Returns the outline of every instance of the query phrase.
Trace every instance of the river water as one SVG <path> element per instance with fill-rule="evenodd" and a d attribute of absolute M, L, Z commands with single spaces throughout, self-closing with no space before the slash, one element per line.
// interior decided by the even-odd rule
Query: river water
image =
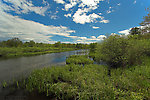
<path fill-rule="evenodd" d="M 88 50 L 78 50 L 74 51 L 70 51 L 58 53 L 54 53 L 41 55 L 36 56 L 24 57 L 15 58 L 9 59 L 1 59 L 0 62 L 0 84 L 5 80 L 7 82 L 11 80 L 19 78 L 19 77 L 28 75 L 33 69 L 37 69 L 38 68 L 54 66 L 59 65 L 64 65 L 66 64 L 65 60 L 66 62 L 66 57 L 70 56 L 71 55 L 79 55 L 86 54 L 84 53 Z"/>

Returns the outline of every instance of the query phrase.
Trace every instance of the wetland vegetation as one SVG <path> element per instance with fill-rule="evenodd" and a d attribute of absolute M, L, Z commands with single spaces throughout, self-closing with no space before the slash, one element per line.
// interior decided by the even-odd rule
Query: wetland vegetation
<path fill-rule="evenodd" d="M 109 36 L 103 41 L 99 43 L 93 43 L 89 46 L 90 51 L 88 55 L 73 55 L 67 58 L 65 66 L 56 66 L 38 69 L 32 71 L 30 75 L 25 79 L 23 79 L 14 83 L 14 87 L 18 89 L 22 89 L 26 91 L 30 94 L 36 92 L 39 94 L 43 94 L 50 99 L 52 98 L 60 100 L 150 100 L 150 30 L 148 26 L 142 30 L 138 28 L 133 28 L 128 36 L 118 35 Z M 4 80 L 3 84 L 3 88 L 10 87 Z M 93 64 L 95 60 L 96 63 L 104 62 L 108 65 Z M 149 16 L 144 18 L 150 18 L 150 14 Z M 92 61 L 89 57 L 93 57 Z"/>
<path fill-rule="evenodd" d="M 17 38 L 13 38 L 11 39 L 10 39 L 6 41 L 1 41 L 0 44 L 0 57 L 7 57 L 5 58 L 20 56 L 29 56 L 42 54 L 51 53 L 62 52 L 66 51 L 70 51 L 82 49 L 87 49 L 88 47 L 88 45 L 86 44 L 67 44 L 59 42 L 58 42 L 54 44 L 38 43 L 33 42 L 35 41 L 23 42 L 19 40 L 21 39 Z"/>

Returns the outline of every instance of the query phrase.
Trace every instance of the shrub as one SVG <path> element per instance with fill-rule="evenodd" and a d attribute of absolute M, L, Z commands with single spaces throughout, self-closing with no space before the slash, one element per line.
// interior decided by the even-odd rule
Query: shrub
<path fill-rule="evenodd" d="M 142 39 L 140 40 L 133 37 L 137 37 L 137 35 L 133 35 L 132 37 L 134 38 L 121 37 L 116 35 L 117 36 L 111 36 L 107 39 L 106 39 L 102 42 L 98 44 L 96 54 L 96 61 L 101 62 L 99 61 L 103 61 L 107 63 L 110 67 L 122 67 L 134 65 L 140 64 L 142 63 L 142 59 L 145 55 L 149 55 L 150 47 L 150 40 Z"/>
<path fill-rule="evenodd" d="M 109 66 L 113 67 L 117 67 L 122 65 L 123 67 L 124 63 L 125 62 L 123 62 L 125 58 L 124 55 L 126 51 L 127 45 L 128 47 L 128 43 L 127 39 L 123 38 L 119 36 L 111 36 L 107 39 L 106 39 L 102 42 L 98 44 L 96 54 L 96 61 L 99 62 L 102 60 L 102 61 L 106 62 Z"/>

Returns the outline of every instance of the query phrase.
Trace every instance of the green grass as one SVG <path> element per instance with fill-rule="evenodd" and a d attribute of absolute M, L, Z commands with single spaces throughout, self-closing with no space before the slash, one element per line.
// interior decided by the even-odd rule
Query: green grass
<path fill-rule="evenodd" d="M 88 55 L 72 55 L 66 59 L 66 64 L 77 64 L 81 65 L 82 63 L 82 65 L 87 64 L 93 64 L 95 62 L 88 58 Z"/>
<path fill-rule="evenodd" d="M 14 47 L 10 48 L 6 47 L 2 48 L 0 46 L 0 56 L 3 57 L 12 57 L 25 56 L 40 55 L 40 54 L 53 53 L 59 52 L 70 51 L 75 50 L 75 48 L 60 48 L 52 47 L 54 48 L 50 47 L 42 47 L 44 48 L 38 47 L 17 47 L 19 48 Z"/>
<path fill-rule="evenodd" d="M 115 99 L 122 100 L 149 100 L 150 98 L 150 64 L 143 65 L 139 66 L 134 66 L 130 68 L 123 69 L 121 68 L 113 69 L 111 70 L 111 74 L 110 78 L 107 74 L 108 72 L 107 66 L 98 65 L 92 64 L 88 64 L 90 65 L 85 65 L 84 67 L 81 65 L 67 65 L 63 67 L 55 66 L 57 67 L 38 69 L 33 71 L 29 77 L 28 76 L 27 82 L 25 86 L 26 89 L 31 92 L 36 90 L 40 93 L 45 93 L 46 96 L 52 96 L 58 99 L 62 99 L 66 100 L 70 99 L 87 100 L 117 100 Z"/>

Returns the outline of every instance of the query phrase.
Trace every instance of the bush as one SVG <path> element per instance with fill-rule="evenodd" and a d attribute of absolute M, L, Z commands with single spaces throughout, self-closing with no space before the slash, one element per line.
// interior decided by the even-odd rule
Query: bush
<path fill-rule="evenodd" d="M 124 63 L 125 57 L 124 55 L 127 49 L 128 43 L 127 39 L 123 38 L 119 36 L 110 36 L 109 38 L 104 40 L 103 42 L 98 44 L 96 54 L 96 61 L 98 62 L 102 61 L 106 62 L 109 66 L 113 67 L 117 67 L 122 65 L 123 67 Z"/>
<path fill-rule="evenodd" d="M 106 39 L 102 42 L 98 44 L 96 52 L 96 61 L 101 62 L 99 61 L 103 61 L 107 63 L 110 67 L 122 67 L 134 65 L 140 64 L 142 63 L 142 59 L 145 55 L 149 55 L 150 47 L 150 40 L 142 39 L 140 40 L 133 37 L 137 37 L 137 35 L 132 36 L 133 38 L 122 37 L 115 35 L 117 36 L 111 36 L 107 39 Z"/>

